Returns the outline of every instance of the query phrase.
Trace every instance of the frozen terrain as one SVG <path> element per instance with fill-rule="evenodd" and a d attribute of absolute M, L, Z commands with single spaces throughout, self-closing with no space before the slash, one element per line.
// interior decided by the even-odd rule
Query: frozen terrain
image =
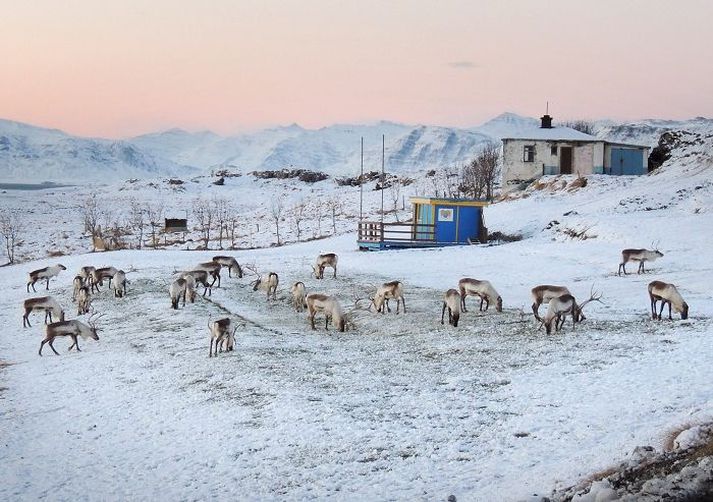
<path fill-rule="evenodd" d="M 27 208 L 37 225 L 29 240 L 45 251 L 66 250 L 72 255 L 50 258 L 38 253 L 36 261 L 0 268 L 0 282 L 6 286 L 0 301 L 0 354 L 0 428 L 3 432 L 1 499 L 246 499 L 445 500 L 451 493 L 461 500 L 519 500 L 548 495 L 612 465 L 641 444 L 662 448 L 668 433 L 685 425 L 713 420 L 713 338 L 713 267 L 709 250 L 713 245 L 713 168 L 709 154 L 711 137 L 692 136 L 656 174 L 640 178 L 592 176 L 581 190 L 562 189 L 572 178 L 548 179 L 518 199 L 492 205 L 485 214 L 489 230 L 523 234 L 523 240 L 500 245 L 367 253 L 355 251 L 354 219 L 340 216 L 338 236 L 276 248 L 230 251 L 241 263 L 280 273 L 279 301 L 270 302 L 247 286 L 252 277 L 227 279 L 206 299 L 172 312 L 167 293 L 172 274 L 226 251 L 122 251 L 88 255 L 76 202 L 84 193 L 78 188 L 44 194 L 9 192 L 1 198 L 5 206 Z M 131 271 L 128 297 L 115 300 L 106 289 L 95 299 L 95 309 L 102 313 L 100 341 L 80 340 L 82 353 L 66 353 L 67 341 L 57 340 L 58 358 L 46 346 L 41 358 L 36 355 L 42 336 L 41 315 L 32 315 L 33 328 L 20 327 L 27 271 L 59 262 L 69 269 L 50 284 L 50 291 L 72 314 L 71 279 L 81 265 L 112 265 Z M 156 196 L 189 200 L 198 194 L 229 193 L 268 229 L 249 236 L 255 245 L 268 245 L 272 238 L 267 206 L 254 200 L 256 191 L 293 200 L 339 196 L 353 210 L 359 189 L 335 187 L 331 179 L 311 186 L 242 177 L 217 187 L 203 180 L 179 190 L 161 182 L 111 185 L 97 189 L 117 212 L 125 210 L 122 198 Z M 586 298 L 593 284 L 605 304 L 589 304 L 584 324 L 547 337 L 529 315 L 529 288 L 542 283 L 566 284 L 578 298 Z M 464 276 L 489 279 L 504 298 L 504 312 L 479 313 L 472 302 L 458 329 L 440 325 L 441 294 Z M 309 290 L 335 294 L 351 313 L 354 328 L 345 333 L 310 329 L 305 314 L 292 311 L 286 299 L 290 283 L 302 279 Z M 675 283 L 692 309 L 689 320 L 651 321 L 646 286 L 653 278 Z M 408 312 L 380 315 L 352 308 L 356 298 L 366 297 L 379 283 L 396 278 L 404 282 Z M 207 320 L 230 316 L 240 324 L 236 351 L 209 360 Z M 664 254 L 645 275 L 616 276 L 622 247 L 648 247 L 655 241 Z M 309 264 L 324 250 L 339 253 L 339 278 L 311 279 Z M 373 213 L 380 193 L 368 190 L 368 213 Z M 566 229 L 586 230 L 586 240 L 568 238 Z"/>

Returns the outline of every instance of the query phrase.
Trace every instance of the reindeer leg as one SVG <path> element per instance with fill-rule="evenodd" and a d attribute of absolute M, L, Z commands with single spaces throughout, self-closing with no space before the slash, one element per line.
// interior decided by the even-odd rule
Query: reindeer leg
<path fill-rule="evenodd" d="M 447 306 L 445 302 L 443 302 L 442 312 L 441 323 L 443 326 L 444 322 L 445 311 L 447 307 Z M 449 323 L 450 321 L 450 312 L 449 314 Z"/>
<path fill-rule="evenodd" d="M 467 312 L 465 298 L 466 300 L 467 293 L 463 291 L 461 294 L 461 308 L 462 312 Z"/>
<path fill-rule="evenodd" d="M 210 343 L 209 354 L 209 358 L 213 357 L 213 338 L 211 335 Z"/>
<path fill-rule="evenodd" d="M 55 354 L 59 356 L 60 354 L 54 349 L 53 344 L 54 338 L 47 340 L 51 349 L 52 349 Z"/>
<path fill-rule="evenodd" d="M 316 330 L 315 323 L 314 319 L 316 312 L 310 312 L 309 317 L 310 322 L 311 324 L 311 328 L 314 330 Z"/>
<path fill-rule="evenodd" d="M 481 295 L 480 300 L 479 311 L 483 312 L 483 307 L 484 299 Z M 486 309 L 487 311 L 487 308 Z"/>
<path fill-rule="evenodd" d="M 49 284 L 50 280 L 49 276 L 46 280 L 46 290 L 49 290 Z"/>
<path fill-rule="evenodd" d="M 335 267 L 337 266 L 333 267 L 333 278 L 337 279 L 337 267 Z"/>
<path fill-rule="evenodd" d="M 669 320 L 672 320 L 672 316 L 671 309 L 672 302 L 670 301 L 668 301 L 668 304 Z"/>
<path fill-rule="evenodd" d="M 653 319 L 656 320 L 656 306 L 655 308 L 656 301 L 653 295 L 650 294 L 650 305 Z"/>
<path fill-rule="evenodd" d="M 538 312 L 540 304 L 535 302 L 535 303 L 532 304 L 532 310 L 536 320 L 538 321 L 542 321 L 541 317 L 540 317 Z"/>
<path fill-rule="evenodd" d="M 666 300 L 662 299 L 661 302 L 660 310 L 658 316 L 658 320 L 661 320 L 662 318 L 662 313 L 664 309 L 666 302 Z"/>
<path fill-rule="evenodd" d="M 72 349 L 77 343 L 77 339 L 76 335 L 71 335 L 71 337 L 73 341 L 73 343 L 69 346 L 68 351 L 68 352 L 72 350 Z"/>
<path fill-rule="evenodd" d="M 403 311 L 404 315 L 406 312 L 405 299 L 406 298 L 402 296 L 401 299 Z"/>

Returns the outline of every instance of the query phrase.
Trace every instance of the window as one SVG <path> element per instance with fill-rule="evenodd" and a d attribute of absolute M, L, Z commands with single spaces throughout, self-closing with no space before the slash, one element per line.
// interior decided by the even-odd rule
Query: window
<path fill-rule="evenodd" d="M 551 155 L 553 156 L 557 156 L 557 147 L 558 146 L 554 145 L 552 146 L 551 147 Z"/>
<path fill-rule="evenodd" d="M 534 162 L 535 158 L 535 146 L 533 145 L 525 145 L 524 147 L 523 160 L 525 162 Z"/>

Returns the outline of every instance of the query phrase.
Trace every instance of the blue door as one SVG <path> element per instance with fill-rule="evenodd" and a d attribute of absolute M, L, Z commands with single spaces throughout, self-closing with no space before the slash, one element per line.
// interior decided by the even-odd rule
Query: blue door
<path fill-rule="evenodd" d="M 480 214 L 480 208 L 478 207 L 461 206 L 459 208 L 457 220 L 458 228 L 457 238 L 459 243 L 467 243 L 469 239 L 476 242 L 479 238 Z"/>
<path fill-rule="evenodd" d="M 610 174 L 617 175 L 640 175 L 645 173 L 643 165 L 643 150 L 634 149 L 612 148 L 611 153 L 611 170 Z"/>
<path fill-rule="evenodd" d="M 451 206 L 437 205 L 435 213 L 436 218 L 435 225 L 436 225 L 435 232 L 436 241 L 441 242 L 456 242 L 457 206 Z"/>

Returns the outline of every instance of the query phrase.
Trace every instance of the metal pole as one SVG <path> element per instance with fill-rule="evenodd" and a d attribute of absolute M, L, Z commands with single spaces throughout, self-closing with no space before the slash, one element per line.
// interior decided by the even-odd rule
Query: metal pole
<path fill-rule="evenodd" d="M 360 190 L 360 214 L 359 212 L 360 223 L 363 219 L 363 187 L 364 165 L 364 139 L 362 135 L 361 140 L 361 161 L 360 184 L 359 182 Z"/>
<path fill-rule="evenodd" d="M 381 221 L 382 231 L 383 233 L 384 210 L 384 195 L 385 173 L 385 136 L 386 135 L 382 134 L 382 163 L 381 186 Z"/>

